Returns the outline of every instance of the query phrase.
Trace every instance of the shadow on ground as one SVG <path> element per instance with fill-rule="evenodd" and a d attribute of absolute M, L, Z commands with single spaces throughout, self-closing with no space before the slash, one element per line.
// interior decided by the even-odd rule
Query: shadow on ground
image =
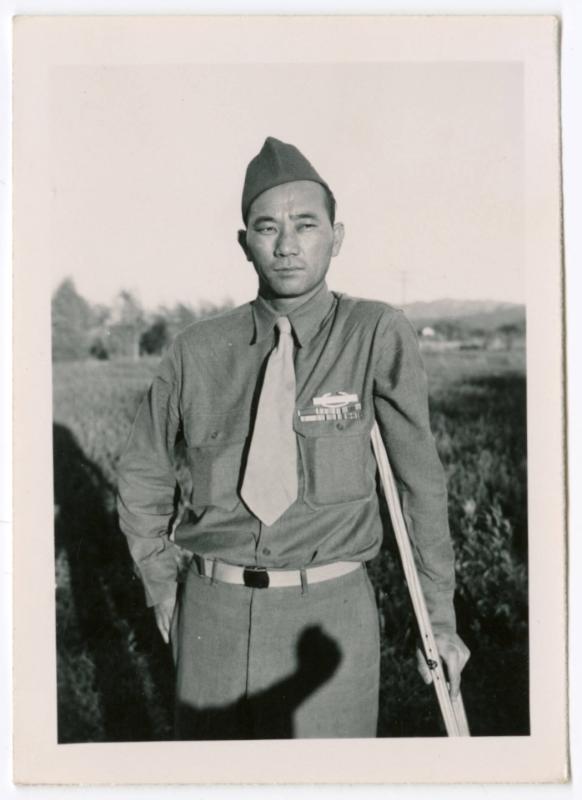
<path fill-rule="evenodd" d="M 88 726 L 92 741 L 136 741 L 171 737 L 170 711 L 173 701 L 173 667 L 170 654 L 157 633 L 150 610 L 145 609 L 142 586 L 135 576 L 125 540 L 118 530 L 114 508 L 114 491 L 97 466 L 88 460 L 67 427 L 56 423 L 53 428 L 54 444 L 55 538 L 57 558 L 64 552 L 68 568 L 67 614 L 57 623 L 57 650 L 59 658 L 59 742 L 87 741 Z M 66 686 L 66 678 L 75 675 L 75 658 L 79 656 L 91 662 L 92 681 L 84 690 L 95 698 L 96 708 L 82 708 L 86 698 L 75 704 L 74 687 Z M 57 615 L 59 608 L 59 589 L 57 585 Z"/>

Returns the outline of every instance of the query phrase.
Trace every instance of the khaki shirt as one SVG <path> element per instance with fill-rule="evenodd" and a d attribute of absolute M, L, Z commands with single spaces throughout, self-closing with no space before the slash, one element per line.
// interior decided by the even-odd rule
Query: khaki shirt
<path fill-rule="evenodd" d="M 294 421 L 298 450 L 298 498 L 272 526 L 266 527 L 244 506 L 239 493 L 264 366 L 275 343 L 274 325 L 278 316 L 262 298 L 214 318 L 194 323 L 176 337 L 139 409 L 130 438 L 119 467 L 119 513 L 121 526 L 144 584 L 149 606 L 169 597 L 176 588 L 178 548 L 168 539 L 168 526 L 174 509 L 175 473 L 171 463 L 176 434 L 183 434 L 193 486 L 189 510 L 175 532 L 176 544 L 195 553 L 246 566 L 298 568 L 341 560 L 369 561 L 379 552 L 383 534 L 377 494 L 376 467 L 370 443 L 370 430 L 376 416 L 393 467 L 429 611 L 435 630 L 454 630 L 454 563 L 448 523 L 446 485 L 428 419 L 427 384 L 414 330 L 401 312 L 386 304 L 333 293 L 324 285 L 316 295 L 289 314 L 295 340 L 296 410 Z M 343 411 L 325 409 L 326 399 L 346 393 L 349 401 Z"/>

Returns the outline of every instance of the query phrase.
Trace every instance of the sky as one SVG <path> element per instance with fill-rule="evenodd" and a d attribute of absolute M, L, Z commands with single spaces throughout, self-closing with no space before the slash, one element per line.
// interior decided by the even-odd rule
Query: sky
<path fill-rule="evenodd" d="M 240 200 L 246 165 L 269 135 L 297 145 L 331 186 L 338 201 L 338 219 L 345 223 L 346 234 L 341 254 L 333 260 L 327 282 L 333 289 L 398 304 L 446 298 L 524 302 L 524 267 L 523 76 L 519 62 L 386 63 L 305 64 L 212 64 L 54 67 L 51 79 L 50 169 L 51 271 L 55 288 L 66 275 L 73 278 L 78 289 L 89 301 L 110 303 L 121 289 L 131 289 L 147 308 L 176 303 L 245 302 L 256 294 L 256 279 L 235 238 L 240 225 Z"/>

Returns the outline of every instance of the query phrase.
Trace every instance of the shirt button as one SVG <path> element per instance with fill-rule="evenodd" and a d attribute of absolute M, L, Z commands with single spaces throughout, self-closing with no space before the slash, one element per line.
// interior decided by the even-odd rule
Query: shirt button
<path fill-rule="evenodd" d="M 346 425 L 342 422 L 338 422 L 337 424 L 336 422 L 336 428 L 339 430 L 343 430 L 345 426 Z"/>
<path fill-rule="evenodd" d="M 264 547 L 262 551 L 264 555 L 268 556 L 271 554 L 271 550 L 267 547 Z"/>
<path fill-rule="evenodd" d="M 211 440 L 212 439 L 216 439 L 218 437 L 219 433 L 218 431 L 212 431 L 210 435 Z"/>

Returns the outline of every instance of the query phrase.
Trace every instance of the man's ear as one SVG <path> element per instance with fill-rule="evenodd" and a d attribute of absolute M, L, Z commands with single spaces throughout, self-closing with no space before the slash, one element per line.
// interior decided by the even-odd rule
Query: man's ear
<path fill-rule="evenodd" d="M 333 237 L 332 256 L 337 256 L 340 252 L 344 237 L 345 231 L 343 223 L 339 222 L 335 222 L 333 228 Z"/>
<path fill-rule="evenodd" d="M 237 234 L 238 242 L 242 249 L 245 254 L 246 260 L 251 261 L 250 253 L 247 245 L 246 236 L 246 230 L 240 229 Z"/>

